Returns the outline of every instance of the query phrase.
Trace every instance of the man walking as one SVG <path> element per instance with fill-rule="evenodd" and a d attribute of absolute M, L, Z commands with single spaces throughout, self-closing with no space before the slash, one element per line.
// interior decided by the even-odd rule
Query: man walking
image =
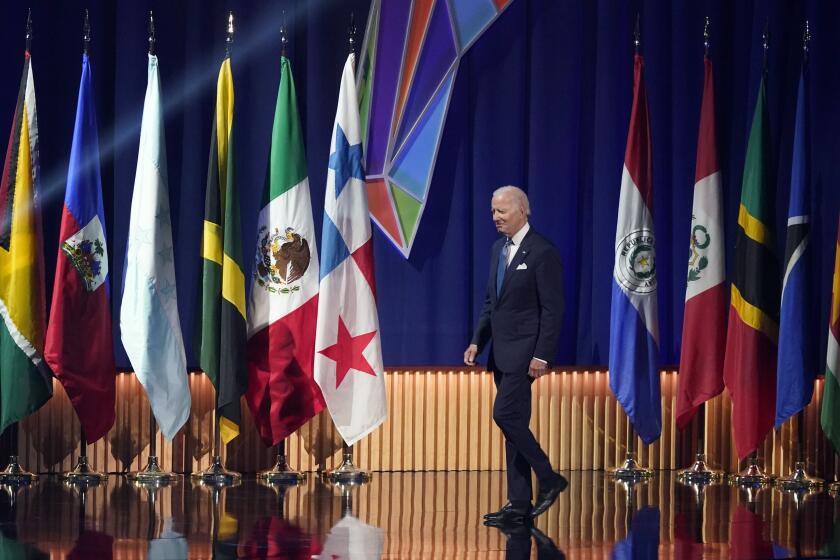
<path fill-rule="evenodd" d="M 531 383 L 548 372 L 548 361 L 554 357 L 561 327 L 563 308 L 562 267 L 558 253 L 550 242 L 532 229 L 528 223 L 530 211 L 527 195 L 518 187 L 506 186 L 495 190 L 491 202 L 492 216 L 498 232 L 503 236 L 493 245 L 487 292 L 474 336 L 464 355 L 465 364 L 472 366 L 481 350 L 492 340 L 487 369 L 493 372 L 497 391 L 493 412 L 494 420 L 504 434 L 507 466 L 508 502 L 499 511 L 485 515 L 485 525 L 506 525 L 525 522 L 547 510 L 568 484 L 566 479 L 552 469 L 550 462 L 529 428 L 531 412 Z M 535 473 L 540 487 L 532 508 L 531 470 Z"/>

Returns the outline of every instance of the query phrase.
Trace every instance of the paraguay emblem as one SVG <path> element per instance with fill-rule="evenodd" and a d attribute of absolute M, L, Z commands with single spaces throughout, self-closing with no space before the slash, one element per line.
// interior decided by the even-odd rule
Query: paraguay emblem
<path fill-rule="evenodd" d="M 708 258 L 700 252 L 710 246 L 711 238 L 706 228 L 702 225 L 695 225 L 692 229 L 690 244 L 690 257 L 688 263 L 688 282 L 700 280 L 702 276 L 700 272 L 708 266 Z"/>
<path fill-rule="evenodd" d="M 78 272 L 83 281 L 85 288 L 88 292 L 93 292 L 104 282 L 108 272 L 108 267 L 106 254 L 107 250 L 103 231 L 97 215 L 84 227 L 62 243 L 61 248 Z"/>
<path fill-rule="evenodd" d="M 616 248 L 616 276 L 623 287 L 632 292 L 643 294 L 655 291 L 657 285 L 656 276 L 655 242 L 652 230 L 646 229 L 640 229 L 632 232 L 622 239 Z"/>
<path fill-rule="evenodd" d="M 266 225 L 259 229 L 254 275 L 256 282 L 270 293 L 288 294 L 300 290 L 300 285 L 290 285 L 301 278 L 309 266 L 311 257 L 308 241 L 291 227 L 287 227 L 283 233 L 278 228 L 274 228 L 273 233 Z"/>

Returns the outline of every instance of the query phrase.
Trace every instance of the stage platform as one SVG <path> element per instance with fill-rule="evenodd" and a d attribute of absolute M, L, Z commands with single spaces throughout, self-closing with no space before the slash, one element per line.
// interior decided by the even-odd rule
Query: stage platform
<path fill-rule="evenodd" d="M 673 474 L 663 472 L 631 492 L 599 472 L 567 472 L 571 486 L 533 526 L 557 548 L 544 539 L 541 554 L 530 531 L 515 532 L 510 538 L 497 529 L 482 526 L 481 515 L 499 506 L 506 496 L 503 472 L 374 473 L 371 483 L 351 490 L 349 501 L 340 490 L 312 476 L 301 486 L 282 492 L 247 478 L 238 486 L 215 493 L 183 479 L 178 485 L 150 492 L 115 474 L 102 486 L 79 491 L 48 475 L 32 487 L 0 492 L 1 521 L 0 558 L 30 558 L 139 559 L 179 558 L 386 559 L 466 559 L 559 558 L 561 551 L 568 558 L 671 558 L 675 559 L 833 557 L 840 554 L 840 501 L 825 493 L 797 497 L 770 487 L 751 494 L 738 488 L 724 485 L 710 486 L 700 493 L 677 482 Z"/>

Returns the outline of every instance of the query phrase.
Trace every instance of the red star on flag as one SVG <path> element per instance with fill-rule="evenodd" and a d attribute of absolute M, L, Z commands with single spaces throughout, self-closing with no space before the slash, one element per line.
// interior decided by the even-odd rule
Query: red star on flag
<path fill-rule="evenodd" d="M 352 337 L 339 314 L 337 339 L 335 344 L 318 352 L 336 362 L 336 388 L 338 388 L 351 368 L 376 377 L 375 372 L 363 354 L 364 350 L 377 333 L 374 331 Z"/>

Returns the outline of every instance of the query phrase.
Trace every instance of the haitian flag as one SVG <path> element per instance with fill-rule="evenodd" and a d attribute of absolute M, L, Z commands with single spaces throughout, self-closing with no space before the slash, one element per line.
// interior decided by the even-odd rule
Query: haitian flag
<path fill-rule="evenodd" d="M 106 434 L 115 421 L 115 370 L 109 302 L 108 259 L 100 172 L 98 139 L 89 55 L 83 54 L 81 79 L 62 218 L 50 318 L 46 336 L 45 359 L 65 389 L 76 412 L 88 442 L 93 443 Z"/>
<path fill-rule="evenodd" d="M 775 426 L 778 430 L 786 420 L 805 408 L 811 400 L 814 388 L 814 381 L 818 372 L 816 339 L 808 334 L 815 321 L 814 299 L 809 292 L 816 283 L 813 273 L 812 251 L 809 247 L 811 227 L 810 178 L 810 151 L 808 113 L 807 67 L 803 65 L 799 86 L 794 132 L 793 155 L 785 253 L 785 261 L 780 314 Z"/>
<path fill-rule="evenodd" d="M 683 429 L 695 415 L 700 405 L 723 391 L 723 362 L 726 332 L 725 256 L 721 195 L 721 178 L 717 157 L 713 73 L 711 58 L 704 58 L 705 75 L 698 139 L 685 305 L 678 385 L 676 421 L 679 429 Z"/>
<path fill-rule="evenodd" d="M 354 74 L 355 55 L 350 53 L 343 70 L 330 154 L 321 241 L 320 285 L 315 350 L 315 378 L 321 390 L 337 429 L 347 444 L 351 445 L 377 428 L 386 418 L 386 400 L 383 365 L 376 303 L 372 237 L 364 172 L 357 95 Z"/>
<path fill-rule="evenodd" d="M 738 456 L 742 459 L 758 448 L 765 436 L 773 427 L 776 397 L 776 366 L 778 335 L 780 290 L 773 224 L 775 217 L 774 194 L 771 190 L 769 157 L 770 151 L 765 80 L 762 76 L 749 138 L 743 176 L 734 261 L 734 275 L 731 287 L 729 322 L 724 364 L 724 381 L 732 400 L 732 427 Z"/>
<path fill-rule="evenodd" d="M 652 153 L 647 100 L 643 77 L 643 58 L 637 53 L 634 60 L 634 92 L 621 186 L 615 244 L 615 259 L 611 306 L 609 370 L 610 387 L 641 438 L 648 445 L 661 436 L 661 415 L 660 378 L 657 366 L 658 342 L 658 318 L 656 289 L 657 285 L 653 215 Z"/>

